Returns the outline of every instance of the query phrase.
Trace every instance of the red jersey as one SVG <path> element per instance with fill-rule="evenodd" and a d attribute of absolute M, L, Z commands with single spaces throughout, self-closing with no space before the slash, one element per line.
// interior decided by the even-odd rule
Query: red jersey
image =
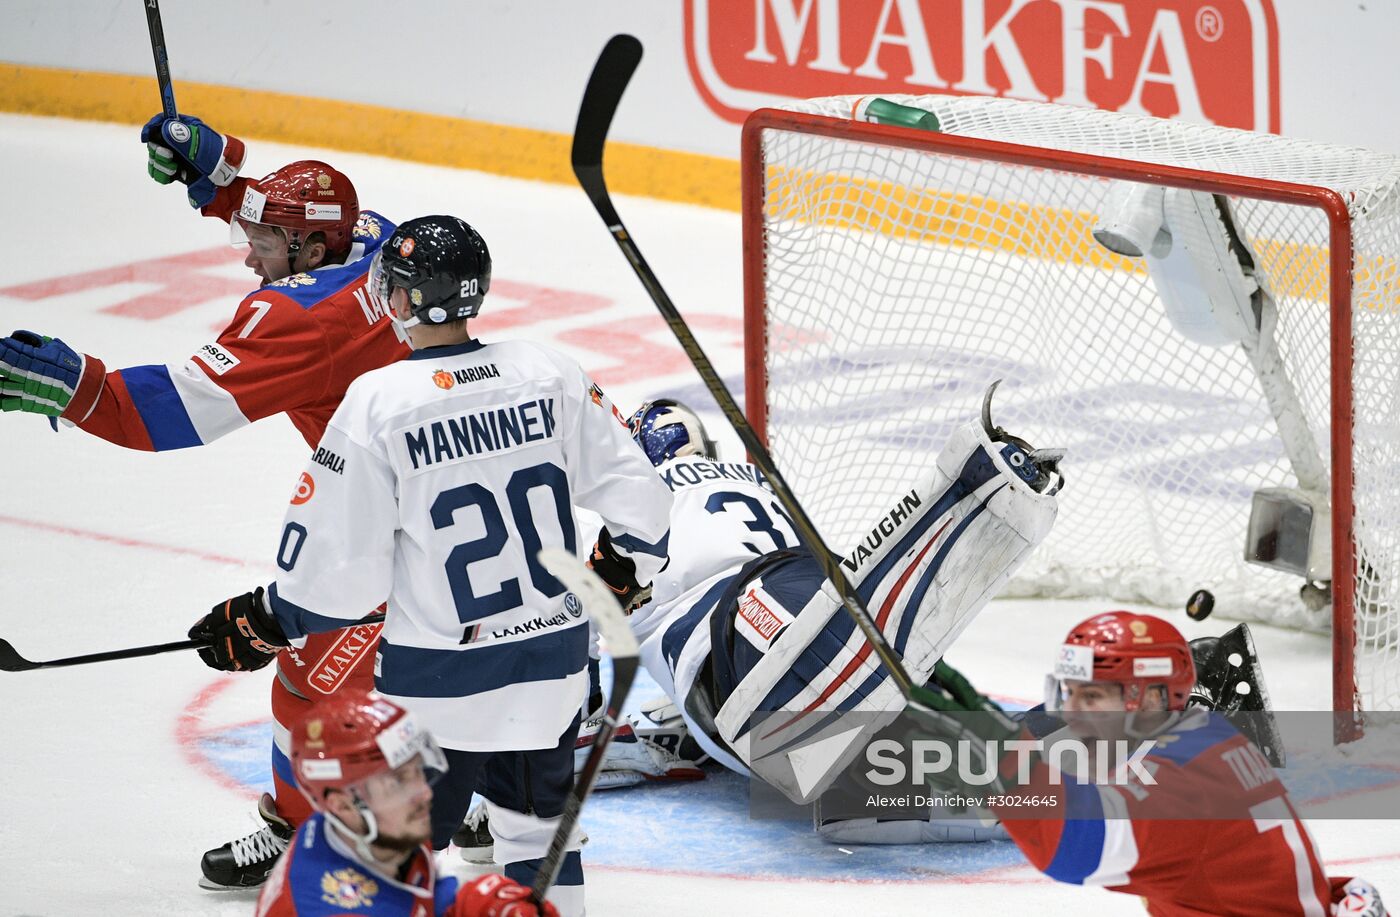
<path fill-rule="evenodd" d="M 183 362 L 130 367 L 93 375 L 75 395 L 80 405 L 95 394 L 97 399 L 82 417 L 70 417 L 80 428 L 120 446 L 158 451 L 204 445 L 255 420 L 285 412 L 309 445 L 314 448 L 350 383 L 361 374 L 406 357 L 411 350 L 365 287 L 371 256 L 396 227 L 373 211 L 363 211 L 354 230 L 354 244 L 345 262 L 286 277 L 249 293 L 240 303 L 226 329 Z M 227 220 L 246 180 L 241 179 L 222 191 L 204 213 Z"/>
<path fill-rule="evenodd" d="M 1078 784 L 1067 774 L 1061 786 L 1050 785 L 1048 764 L 1040 762 L 1021 794 L 1058 795 L 1057 805 L 1066 819 L 1026 820 L 1025 809 L 1000 809 L 1005 828 L 1035 867 L 1061 882 L 1099 886 L 1142 897 L 1150 914 L 1166 917 L 1191 915 L 1325 917 L 1330 914 L 1334 886 L 1325 875 L 1315 845 L 1268 760 L 1222 716 L 1202 710 L 1188 712 L 1156 739 L 1156 745 L 1141 763 L 1156 785 L 1129 779 L 1113 785 Z M 1211 818 L 1182 818 L 1193 813 Z"/>

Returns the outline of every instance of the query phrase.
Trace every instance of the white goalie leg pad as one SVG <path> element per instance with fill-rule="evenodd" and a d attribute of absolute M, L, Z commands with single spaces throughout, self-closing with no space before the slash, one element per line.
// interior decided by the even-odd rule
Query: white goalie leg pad
<path fill-rule="evenodd" d="M 1025 455 L 1014 445 L 992 441 L 980 424 L 974 422 L 954 432 L 930 472 L 899 499 L 840 562 L 890 644 L 903 658 L 911 679 L 923 683 L 945 650 L 1051 530 L 1056 514 L 1055 486 L 1037 493 L 1010 462 Z M 750 728 L 755 710 L 775 710 L 775 699 L 783 711 L 862 711 L 895 714 L 904 706 L 898 688 L 882 669 L 859 628 L 834 618 L 845 613 L 831 584 L 827 583 L 800 609 L 786 609 L 795 617 L 726 701 L 715 722 L 723 738 L 751 765 Z M 818 637 L 830 640 L 833 634 L 845 641 L 820 673 L 790 697 L 769 696 Z M 865 738 L 884 723 L 869 716 L 867 727 L 849 738 L 849 745 L 830 765 L 832 775 L 859 750 Z M 765 729 L 765 744 L 789 726 L 795 736 L 811 724 L 795 721 L 780 728 L 771 722 Z M 792 795 L 796 787 L 778 787 L 797 801 L 806 801 L 819 792 L 819 783 Z"/>
<path fill-rule="evenodd" d="M 1034 490 L 1010 464 L 1010 458 L 1024 456 L 1018 448 L 991 440 L 979 423 L 961 427 L 939 455 L 938 470 L 955 487 L 958 482 L 976 478 L 975 464 L 983 454 L 991 460 L 997 476 L 979 486 L 955 508 L 942 544 L 934 547 L 913 573 L 916 580 L 935 564 L 931 588 L 921 596 L 909 596 L 919 604 L 903 613 L 915 615 L 907 627 L 908 641 L 897 647 L 912 678 L 919 682 L 927 680 L 935 664 L 991 598 L 995 596 L 1052 529 L 1057 513 L 1058 480 L 1045 494 Z M 898 587 L 894 576 L 888 574 L 872 592 L 871 605 L 879 605 Z M 897 626 L 892 622 L 884 627 L 887 635 Z"/>
<path fill-rule="evenodd" d="M 514 865 L 545 858 L 561 817 L 542 818 L 499 806 L 486 800 L 488 822 L 494 842 L 494 862 L 504 868 L 505 874 L 522 882 L 522 877 L 512 874 Z M 584 913 L 584 889 L 582 872 L 578 857 L 582 842 L 582 834 L 577 824 L 567 847 L 568 853 L 558 879 L 546 898 L 559 909 L 561 917 L 581 917 Z"/>

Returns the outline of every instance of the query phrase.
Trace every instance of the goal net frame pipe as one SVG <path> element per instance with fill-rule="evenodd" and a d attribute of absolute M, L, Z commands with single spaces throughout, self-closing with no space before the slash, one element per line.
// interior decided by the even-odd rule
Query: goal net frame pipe
<path fill-rule="evenodd" d="M 1126 180 L 1322 209 L 1329 223 L 1329 282 L 1332 553 L 1332 706 L 1339 715 L 1334 734 L 1340 743 L 1361 737 L 1360 700 L 1355 671 L 1355 561 L 1353 505 L 1352 290 L 1353 246 L 1350 214 L 1341 193 L 1326 187 L 1236 176 L 1187 168 L 1069 152 L 895 126 L 763 108 L 750 113 L 743 126 L 741 138 L 742 235 L 744 267 L 745 414 L 758 436 L 767 445 L 767 356 L 764 215 L 765 168 L 761 143 L 764 130 L 779 130 L 978 160 L 1054 169 L 1108 179 Z"/>

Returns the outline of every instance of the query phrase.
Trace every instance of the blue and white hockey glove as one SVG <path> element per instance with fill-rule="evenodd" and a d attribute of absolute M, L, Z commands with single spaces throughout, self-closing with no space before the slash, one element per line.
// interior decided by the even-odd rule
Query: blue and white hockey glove
<path fill-rule="evenodd" d="M 201 208 L 210 203 L 219 188 L 229 185 L 237 176 L 244 160 L 245 150 L 243 142 L 235 137 L 220 134 L 194 116 L 182 115 L 172 119 L 158 113 L 141 130 L 141 138 L 148 146 L 148 173 L 158 183 L 167 184 L 175 179 L 188 186 L 188 197 L 192 207 Z"/>
<path fill-rule="evenodd" d="M 23 411 L 54 417 L 65 417 L 80 423 L 89 414 L 100 392 L 106 369 L 100 361 L 75 351 L 60 340 L 21 330 L 0 340 L 0 411 Z"/>

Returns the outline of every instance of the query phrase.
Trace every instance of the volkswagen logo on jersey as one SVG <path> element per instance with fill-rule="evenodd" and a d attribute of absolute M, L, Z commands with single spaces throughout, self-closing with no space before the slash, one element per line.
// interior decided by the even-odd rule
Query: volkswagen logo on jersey
<path fill-rule="evenodd" d="M 564 604 L 566 611 L 574 618 L 576 619 L 582 616 L 582 608 L 581 603 L 577 596 L 571 592 L 565 594 Z"/>

